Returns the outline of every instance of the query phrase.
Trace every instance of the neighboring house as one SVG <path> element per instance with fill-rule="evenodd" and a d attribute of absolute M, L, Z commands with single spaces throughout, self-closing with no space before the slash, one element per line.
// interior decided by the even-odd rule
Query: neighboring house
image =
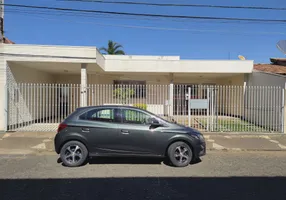
<path fill-rule="evenodd" d="M 247 77 L 247 81 L 249 86 L 279 86 L 283 88 L 285 87 L 286 77 L 286 59 L 284 58 L 270 58 L 271 64 L 254 64 L 254 68 L 253 72 L 255 72 L 256 73 L 248 74 Z"/>
<path fill-rule="evenodd" d="M 4 44 L 16 44 L 14 42 L 5 37 L 4 38 Z"/>
<path fill-rule="evenodd" d="M 83 106 L 107 104 L 126 104 L 144 107 L 148 110 L 160 115 L 169 116 L 176 116 L 183 124 L 188 124 L 185 120 L 188 115 L 189 104 L 186 100 L 186 94 L 190 93 L 190 98 L 194 100 L 191 105 L 194 126 L 203 125 L 205 129 L 210 130 L 210 125 L 214 126 L 214 119 L 224 120 L 219 116 L 232 117 L 239 119 L 248 119 L 254 115 L 245 111 L 245 91 L 247 80 L 253 71 L 253 60 L 181 60 L 179 56 L 147 56 L 125 55 L 101 55 L 96 47 L 52 46 L 37 45 L 1 44 L 1 52 L 0 69 L 2 73 L 0 85 L 0 101 L 8 104 L 0 104 L 0 130 L 15 130 L 28 124 L 57 124 L 68 114 L 78 107 Z M 229 127 L 219 124 L 217 128 L 224 127 L 227 132 Z"/>

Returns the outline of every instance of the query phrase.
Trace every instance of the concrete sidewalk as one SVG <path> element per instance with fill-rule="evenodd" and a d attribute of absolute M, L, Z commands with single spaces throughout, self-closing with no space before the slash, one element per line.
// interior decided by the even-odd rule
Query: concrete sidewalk
<path fill-rule="evenodd" d="M 215 133 L 206 133 L 204 134 L 207 144 L 207 150 L 217 150 L 240 151 L 286 151 L 286 135 L 281 134 L 277 135 L 273 134 L 237 134 Z M 0 136 L 0 154 L 30 154 L 41 153 L 54 152 L 54 148 L 53 139 L 56 133 L 40 132 L 16 132 L 14 133 L 7 133 Z"/>

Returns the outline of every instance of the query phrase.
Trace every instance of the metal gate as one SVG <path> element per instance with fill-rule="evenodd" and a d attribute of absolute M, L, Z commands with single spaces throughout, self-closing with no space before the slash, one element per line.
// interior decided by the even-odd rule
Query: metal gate
<path fill-rule="evenodd" d="M 284 90 L 280 87 L 252 86 L 230 86 L 224 85 L 220 86 L 214 85 L 164 85 L 160 84 L 156 85 L 124 85 L 102 84 L 92 84 L 85 88 L 86 97 L 85 101 L 87 106 L 112 104 L 129 105 L 138 107 L 152 112 L 168 120 L 171 120 L 184 125 L 193 127 L 202 131 L 219 132 L 283 132 L 284 120 Z M 82 89 L 80 84 L 11 84 L 6 86 L 7 92 L 7 131 L 55 131 L 59 123 L 68 115 L 80 106 L 80 101 L 82 93 Z"/>

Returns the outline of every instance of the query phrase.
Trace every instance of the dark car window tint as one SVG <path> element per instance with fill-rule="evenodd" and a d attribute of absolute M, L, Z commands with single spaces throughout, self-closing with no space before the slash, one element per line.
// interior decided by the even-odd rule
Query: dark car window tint
<path fill-rule="evenodd" d="M 90 111 L 80 116 L 80 119 L 90 120 L 92 121 L 96 121 L 113 122 L 114 120 L 114 109 L 95 109 Z"/>
<path fill-rule="evenodd" d="M 148 124 L 150 121 L 151 116 L 142 112 L 135 110 L 123 109 L 122 111 L 123 117 L 122 115 L 123 120 L 122 118 L 123 123 L 138 124 Z"/>

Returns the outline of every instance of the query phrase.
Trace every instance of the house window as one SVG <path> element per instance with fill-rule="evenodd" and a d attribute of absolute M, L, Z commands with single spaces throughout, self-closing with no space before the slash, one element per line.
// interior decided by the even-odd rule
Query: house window
<path fill-rule="evenodd" d="M 118 93 L 122 93 L 119 95 L 126 95 L 130 98 L 146 98 L 146 81 L 125 80 L 124 80 L 115 80 L 114 83 L 114 90 L 118 91 L 116 92 Z"/>

